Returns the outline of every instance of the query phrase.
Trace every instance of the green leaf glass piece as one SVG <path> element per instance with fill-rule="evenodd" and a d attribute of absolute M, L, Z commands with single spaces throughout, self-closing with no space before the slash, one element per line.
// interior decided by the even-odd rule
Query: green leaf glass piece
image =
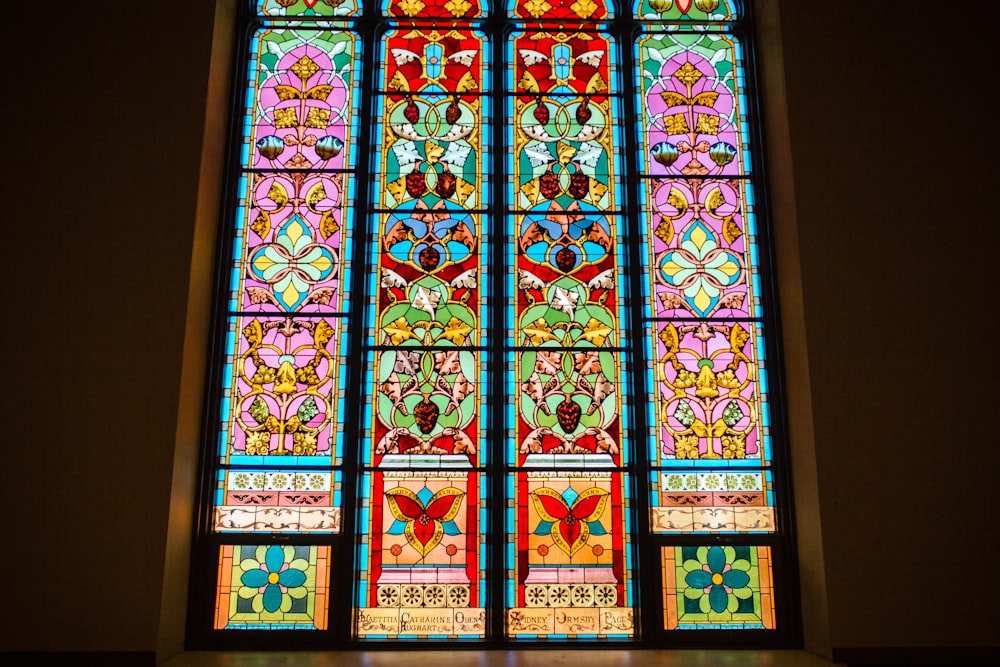
<path fill-rule="evenodd" d="M 253 402 L 249 410 L 250 415 L 259 423 L 263 424 L 270 415 L 269 409 L 263 399 L 258 396 Z"/>
<path fill-rule="evenodd" d="M 300 406 L 297 412 L 297 415 L 301 422 L 307 422 L 320 413 L 319 411 L 314 398 L 310 395 Z"/>
<path fill-rule="evenodd" d="M 725 424 L 731 428 L 743 418 L 744 414 L 735 400 L 731 400 L 724 410 L 722 418 Z"/>
<path fill-rule="evenodd" d="M 675 410 L 674 417 L 686 427 L 690 427 L 695 421 L 695 415 L 689 404 L 685 401 L 681 401 Z"/>

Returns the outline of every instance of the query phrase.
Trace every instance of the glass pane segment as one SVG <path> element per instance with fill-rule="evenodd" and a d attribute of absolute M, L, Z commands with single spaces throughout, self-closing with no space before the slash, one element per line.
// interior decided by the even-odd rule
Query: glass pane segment
<path fill-rule="evenodd" d="M 285 17 L 316 18 L 348 16 L 360 14 L 362 7 L 362 0 L 256 0 L 256 11 L 258 15 L 270 17 Z"/>
<path fill-rule="evenodd" d="M 762 316 L 756 225 L 751 182 L 740 179 L 708 179 L 647 179 L 642 181 L 645 268 L 652 317 L 709 318 L 745 319 Z"/>
<path fill-rule="evenodd" d="M 640 170 L 654 175 L 723 176 L 747 174 L 750 170 L 749 137 L 745 120 L 746 115 L 745 80 L 742 46 L 736 37 L 726 32 L 670 33 L 645 34 L 637 41 L 637 55 L 640 66 L 637 78 L 642 97 L 639 101 L 641 118 L 638 130 L 643 142 L 645 159 L 640 159 Z"/>
<path fill-rule="evenodd" d="M 479 0 L 381 0 L 380 9 L 383 14 L 390 17 L 413 18 L 436 18 L 447 19 L 472 18 L 485 15 L 486 4 L 481 5 Z"/>
<path fill-rule="evenodd" d="M 515 529 L 508 542 L 507 635 L 515 639 L 591 639 L 632 636 L 635 631 L 632 605 L 631 556 L 625 474 L 617 472 L 518 472 L 510 477 L 508 521 Z"/>
<path fill-rule="evenodd" d="M 625 249 L 620 242 L 619 229 L 622 219 L 594 213 L 559 214 L 538 212 L 533 214 L 513 217 L 515 248 L 507 255 L 516 265 L 517 271 L 514 283 L 515 344 L 520 346 L 594 348 L 617 347 L 625 344 L 621 323 L 626 304 L 622 296 L 626 292 L 621 268 Z"/>
<path fill-rule="evenodd" d="M 348 308 L 345 285 L 349 285 L 351 248 L 349 229 L 353 212 L 348 202 L 354 200 L 354 180 L 350 174 L 321 172 L 255 172 L 243 175 L 240 185 L 242 196 L 239 203 L 234 252 L 230 309 L 234 311 L 273 313 L 324 313 L 345 312 Z"/>
<path fill-rule="evenodd" d="M 548 32 L 534 30 L 529 32 L 514 32 L 507 42 L 507 92 L 515 92 L 526 99 L 541 95 L 602 95 L 618 93 L 618 64 L 614 40 L 607 34 L 570 31 Z"/>
<path fill-rule="evenodd" d="M 681 547 L 662 547 L 664 624 L 666 630 L 715 630 L 774 629 L 775 622 L 770 548 L 763 546 L 685 546 Z"/>
<path fill-rule="evenodd" d="M 326 533 L 339 533 L 341 529 L 341 471 L 263 468 L 242 469 L 219 470 L 213 517 L 213 529 L 218 532 Z"/>
<path fill-rule="evenodd" d="M 230 318 L 227 346 L 230 351 L 225 368 L 219 464 L 267 466 L 339 466 L 342 455 L 343 378 L 339 318 L 305 318 L 240 316 Z"/>
<path fill-rule="evenodd" d="M 525 350 L 513 353 L 517 385 L 511 388 L 516 418 L 514 442 L 509 446 L 508 461 L 524 467 L 596 467 L 616 467 L 623 465 L 628 449 L 623 438 L 627 427 L 623 408 L 622 375 L 628 382 L 628 375 L 624 372 L 621 353 L 606 351 Z"/>
<path fill-rule="evenodd" d="M 465 28 L 451 28 L 442 32 L 436 29 L 405 27 L 390 30 L 382 37 L 379 66 L 378 90 L 391 91 L 402 94 L 461 93 L 490 92 L 489 71 L 483 68 L 488 64 L 489 40 L 482 31 Z M 445 118 L 445 108 L 439 118 L 432 116 L 435 121 Z"/>
<path fill-rule="evenodd" d="M 267 27 L 257 31 L 251 46 L 246 112 L 244 118 L 244 142 L 241 161 L 245 168 L 272 169 L 337 169 L 354 166 L 354 147 L 358 121 L 356 92 L 360 81 L 360 42 L 354 33 L 338 30 L 312 30 L 301 27 L 293 29 Z"/>
<path fill-rule="evenodd" d="M 322 630 L 327 628 L 329 595 L 330 548 L 325 546 L 285 545 L 223 545 L 220 550 L 216 603 L 215 628 L 230 630 Z"/>
<path fill-rule="evenodd" d="M 370 425 L 363 444 L 365 465 L 399 469 L 469 468 L 478 466 L 483 456 L 483 408 L 488 386 L 486 371 L 481 366 L 481 352 L 460 350 L 398 350 L 369 352 L 369 381 L 375 398 L 366 405 L 366 423 Z"/>
<path fill-rule="evenodd" d="M 613 17 L 613 12 L 605 0 L 513 0 L 513 9 L 510 9 L 511 0 L 507 0 L 508 11 L 511 16 L 523 19 L 543 19 L 578 20 L 582 19 L 599 20 Z"/>
<path fill-rule="evenodd" d="M 436 213 L 401 212 L 380 215 L 374 219 L 381 229 L 378 254 L 372 261 L 371 288 L 375 296 L 373 307 L 369 308 L 370 342 L 375 345 L 460 347 L 480 344 L 487 277 L 484 271 L 483 256 L 489 246 L 480 239 L 482 216 L 457 211 Z"/>
<path fill-rule="evenodd" d="M 733 20 L 741 17 L 741 3 L 736 0 L 632 0 L 633 11 L 638 18 L 649 20 L 677 21 L 692 22 Z"/>
<path fill-rule="evenodd" d="M 759 470 L 736 470 L 729 468 L 709 471 L 684 469 L 656 470 L 651 473 L 651 530 L 656 533 L 760 533 L 776 531 L 776 524 L 771 472 Z"/>
<path fill-rule="evenodd" d="M 374 166 L 375 203 L 378 207 L 390 209 L 403 208 L 438 212 L 444 210 L 475 210 L 484 208 L 489 201 L 486 189 L 488 179 L 489 147 L 482 118 L 489 116 L 489 98 L 473 95 L 416 94 L 405 96 L 396 95 L 380 96 L 376 99 L 377 137 L 382 138 L 381 152 Z"/>
<path fill-rule="evenodd" d="M 683 465 L 687 467 L 759 467 L 770 463 L 770 423 L 762 331 L 762 325 L 755 322 L 719 322 L 676 321 L 653 323 L 652 353 L 654 361 L 655 423 L 656 436 L 650 458 L 655 465 Z"/>
<path fill-rule="evenodd" d="M 364 474 L 362 481 L 360 541 L 358 548 L 358 601 L 356 635 L 363 638 L 437 639 L 485 637 L 486 616 L 483 599 L 485 580 L 485 553 L 481 528 L 485 520 L 483 479 L 480 473 L 457 471 L 377 471 Z"/>

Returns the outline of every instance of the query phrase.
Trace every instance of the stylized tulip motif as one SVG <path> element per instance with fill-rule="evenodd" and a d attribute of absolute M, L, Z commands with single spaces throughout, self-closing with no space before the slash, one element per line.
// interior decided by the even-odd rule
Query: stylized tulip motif
<path fill-rule="evenodd" d="M 730 144 L 725 142 L 719 142 L 710 147 L 709 156 L 715 163 L 721 167 L 725 166 L 732 162 L 736 155 L 736 148 Z"/>
<path fill-rule="evenodd" d="M 340 154 L 344 146 L 344 142 L 338 137 L 332 135 L 328 135 L 318 140 L 315 147 L 316 152 L 319 157 L 324 160 L 328 160 L 333 158 Z"/>
<path fill-rule="evenodd" d="M 677 160 L 679 153 L 677 147 L 667 142 L 660 142 L 652 147 L 651 154 L 656 161 L 665 167 L 669 167 Z"/>
<path fill-rule="evenodd" d="M 719 0 L 694 0 L 694 5 L 700 10 L 708 14 L 718 8 L 719 4 Z"/>
<path fill-rule="evenodd" d="M 445 532 L 445 524 L 452 521 L 458 515 L 465 492 L 453 487 L 446 487 L 433 494 L 426 502 L 421 498 L 431 494 L 425 486 L 420 495 L 404 487 L 395 487 L 385 492 L 388 508 L 395 519 L 405 524 L 403 532 L 407 541 L 423 558 L 440 543 Z M 458 529 L 453 527 L 449 534 L 456 534 Z"/>
<path fill-rule="evenodd" d="M 669 10 L 673 4 L 673 0 L 650 0 L 649 3 L 650 7 L 655 11 L 659 13 L 662 13 Z"/>
<path fill-rule="evenodd" d="M 258 150 L 263 157 L 270 160 L 277 158 L 281 153 L 285 146 L 283 140 L 274 135 L 269 135 L 258 140 L 256 144 Z"/>
<path fill-rule="evenodd" d="M 530 493 L 536 512 L 543 522 L 534 530 L 535 534 L 543 534 L 548 532 L 557 546 L 571 557 L 586 544 L 592 534 L 601 535 L 607 533 L 599 520 L 605 509 L 610 495 L 608 491 L 595 487 L 590 488 L 577 495 L 572 489 L 568 489 L 561 495 L 553 489 L 544 487 Z"/>

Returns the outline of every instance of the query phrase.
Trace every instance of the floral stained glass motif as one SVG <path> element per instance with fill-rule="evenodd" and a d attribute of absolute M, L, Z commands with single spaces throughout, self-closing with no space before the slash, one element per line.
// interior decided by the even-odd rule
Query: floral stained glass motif
<path fill-rule="evenodd" d="M 650 21 L 659 20 L 677 22 L 697 22 L 735 20 L 741 17 L 739 4 L 738 0 L 632 0 L 635 14 L 640 18 Z"/>
<path fill-rule="evenodd" d="M 511 479 L 519 506 L 512 517 L 514 529 L 508 588 L 507 633 L 514 638 L 523 639 L 535 637 L 570 638 L 628 637 L 634 633 L 630 561 L 631 548 L 626 531 L 628 507 L 623 490 L 625 475 L 617 472 L 567 472 L 554 470 L 516 473 Z"/>
<path fill-rule="evenodd" d="M 362 499 L 362 518 L 365 536 L 359 549 L 364 569 L 358 573 L 361 605 L 357 612 L 357 635 L 364 638 L 485 637 L 486 617 L 484 605 L 485 561 L 481 524 L 482 474 L 457 471 L 418 472 L 385 470 L 366 474 L 362 481 L 366 494 Z"/>
<path fill-rule="evenodd" d="M 617 71 L 611 37 L 600 33 L 515 31 L 508 45 L 507 108 L 513 120 L 509 133 L 511 173 L 508 178 L 510 257 L 517 258 L 512 282 L 514 335 L 508 356 L 512 369 L 514 444 L 507 447 L 507 463 L 521 470 L 511 475 L 509 521 L 516 526 L 508 564 L 507 635 L 516 639 L 626 637 L 634 635 L 630 576 L 631 558 L 627 529 L 626 455 L 627 416 L 621 384 L 627 377 L 623 356 L 622 318 L 625 311 L 621 235 L 622 190 L 620 183 Z M 560 10 L 578 12 L 581 3 Z"/>
<path fill-rule="evenodd" d="M 535 20 L 539 19 L 552 20 L 598 20 L 613 18 L 613 13 L 605 0 L 515 0 L 513 11 L 509 10 L 512 16 L 522 20 Z"/>
<path fill-rule="evenodd" d="M 664 589 L 664 623 L 667 630 L 683 629 L 692 630 L 715 629 L 731 630 L 750 629 L 773 629 L 775 625 L 770 548 L 759 546 L 715 546 L 662 547 L 662 558 Z"/>
<path fill-rule="evenodd" d="M 381 0 L 380 8 L 383 15 L 396 18 L 426 18 L 449 19 L 470 19 L 483 16 L 485 7 L 479 0 Z"/>
<path fill-rule="evenodd" d="M 771 478 L 770 420 L 754 198 L 750 172 L 742 46 L 735 36 L 722 29 L 715 32 L 649 32 L 637 41 L 641 78 L 643 170 L 649 176 L 642 181 L 644 240 L 650 334 L 647 339 L 654 365 L 650 378 L 655 400 L 652 460 L 654 467 L 651 515 L 652 531 L 670 533 L 707 532 L 775 532 L 776 526 Z M 677 3 L 657 10 L 693 18 L 697 12 L 714 12 L 712 20 L 727 18 L 724 3 Z"/>
<path fill-rule="evenodd" d="M 215 629 L 261 629 L 270 630 L 293 629 L 326 629 L 328 620 L 329 547 L 316 546 L 266 545 L 224 545 L 220 552 Z"/>
<path fill-rule="evenodd" d="M 359 54 L 356 35 L 344 30 L 291 29 L 265 24 L 251 39 L 241 159 L 243 170 L 239 183 L 231 271 L 228 327 L 220 411 L 219 454 L 212 525 L 215 532 L 336 533 L 341 529 L 340 471 L 343 406 L 343 313 L 349 309 L 346 286 L 350 280 L 350 227 L 357 106 L 357 75 L 349 66 Z M 317 3 L 280 8 L 308 14 Z M 258 9 L 272 16 L 279 6 L 266 3 Z"/>
<path fill-rule="evenodd" d="M 362 458 L 363 463 L 361 517 L 363 537 L 357 551 L 355 636 L 366 640 L 480 638 L 486 637 L 485 589 L 483 408 L 487 383 L 483 338 L 487 283 L 483 262 L 490 245 L 484 236 L 483 214 L 488 190 L 486 126 L 488 99 L 480 94 L 489 78 L 486 60 L 488 45 L 483 32 L 461 27 L 446 29 L 399 27 L 382 37 L 375 104 L 378 141 L 372 191 L 376 211 L 369 218 L 375 231 L 368 253 L 371 265 L 367 377 L 374 399 L 366 405 Z M 470 3 L 427 4 L 433 11 L 473 11 Z M 411 11 L 415 3 L 389 3 L 390 12 Z"/>

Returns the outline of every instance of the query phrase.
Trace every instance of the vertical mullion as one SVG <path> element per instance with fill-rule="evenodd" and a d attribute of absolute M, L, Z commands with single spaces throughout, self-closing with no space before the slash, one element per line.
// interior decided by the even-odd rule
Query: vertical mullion
<path fill-rule="evenodd" d="M 364 406 L 369 397 L 365 387 L 366 354 L 365 313 L 370 295 L 365 294 L 368 275 L 366 257 L 375 225 L 371 221 L 371 183 L 361 183 L 359 178 L 355 188 L 356 198 L 354 210 L 352 294 L 359 295 L 352 300 L 349 321 L 349 351 L 350 364 L 345 407 L 349 416 L 344 431 L 344 476 L 342 488 L 342 538 L 339 554 L 342 566 L 337 583 L 345 598 L 353 601 L 351 605 L 338 605 L 339 624 L 334 638 L 340 646 L 353 641 L 355 611 L 360 605 L 356 597 L 355 577 L 360 565 L 357 561 L 357 546 L 360 535 L 357 529 L 358 480 L 361 475 L 361 453 L 359 444 L 363 433 Z M 374 91 L 375 55 L 380 24 L 374 2 L 365 7 L 362 19 L 354 25 L 362 46 L 362 69 L 360 90 L 356 91 L 360 98 L 359 119 L 368 119 L 368 123 L 360 128 L 357 137 L 359 151 L 354 173 L 359 176 L 372 161 L 372 109 L 376 95 Z"/>
<path fill-rule="evenodd" d="M 648 408 L 646 380 L 647 359 L 643 316 L 643 261 L 641 245 L 641 208 L 638 172 L 639 143 L 634 122 L 621 127 L 625 150 L 622 180 L 625 197 L 625 233 L 623 241 L 628 249 L 626 267 L 629 293 L 628 322 L 629 339 L 625 354 L 631 367 L 632 411 L 634 417 L 628 437 L 633 446 L 628 468 L 632 493 L 631 505 L 634 566 L 638 572 L 643 562 L 651 566 L 655 563 L 650 537 L 648 503 L 649 466 L 648 457 Z M 619 46 L 620 53 L 623 118 L 634 119 L 640 117 L 636 104 L 634 43 L 638 36 L 639 27 L 630 12 L 621 14 L 612 25 L 612 33 Z M 654 584 L 659 579 L 649 567 L 645 577 L 636 577 L 634 606 L 638 636 L 644 643 L 648 636 L 646 616 L 651 615 L 654 621 L 658 617 Z M 650 600 L 649 610 L 644 614 L 643 600 Z"/>
<path fill-rule="evenodd" d="M 505 85 L 506 75 L 504 56 L 508 32 L 503 7 L 505 3 L 495 2 L 487 22 L 487 33 L 491 40 L 492 88 L 489 92 L 493 109 L 492 140 L 492 195 L 484 226 L 491 228 L 492 259 L 493 263 L 491 299 L 491 331 L 483 333 L 489 336 L 489 355 L 488 360 L 492 381 L 487 389 L 490 408 L 489 436 L 490 446 L 487 474 L 490 491 L 488 499 L 491 521 L 487 529 L 488 548 L 492 559 L 489 596 L 490 640 L 494 643 L 505 642 L 506 573 L 507 569 L 505 554 L 510 526 L 506 525 L 506 448 L 512 444 L 507 441 L 505 418 L 507 401 L 505 381 L 507 369 L 506 344 L 508 287 L 507 283 L 508 269 L 505 256 L 508 242 L 506 184 L 506 122 L 502 122 L 506 109 Z"/>

